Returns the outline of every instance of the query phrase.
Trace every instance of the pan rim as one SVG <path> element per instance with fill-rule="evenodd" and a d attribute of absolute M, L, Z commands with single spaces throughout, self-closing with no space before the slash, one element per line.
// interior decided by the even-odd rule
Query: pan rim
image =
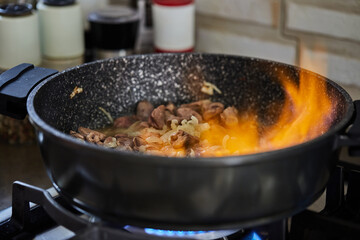
<path fill-rule="evenodd" d="M 193 167 L 197 166 L 201 167 L 218 166 L 223 166 L 223 167 L 248 164 L 257 164 L 261 161 L 277 160 L 278 156 L 282 156 L 288 152 L 305 151 L 314 147 L 318 143 L 326 140 L 336 134 L 347 126 L 354 113 L 353 101 L 349 94 L 338 84 L 324 76 L 300 67 L 266 59 L 236 55 L 204 53 L 152 53 L 150 54 L 145 54 L 99 60 L 87 63 L 70 68 L 56 74 L 46 79 L 35 87 L 31 92 L 27 100 L 27 108 L 31 123 L 43 134 L 45 134 L 56 139 L 59 143 L 80 147 L 88 151 L 101 152 L 116 157 L 121 161 L 121 156 L 131 158 L 131 161 L 152 164 L 159 164 L 171 166 L 189 166 Z M 289 67 L 309 73 L 323 79 L 338 91 L 344 97 L 346 105 L 346 112 L 341 120 L 326 132 L 318 137 L 302 143 L 279 149 L 250 154 L 215 157 L 200 157 L 196 158 L 182 157 L 170 157 L 146 154 L 134 152 L 110 149 L 90 143 L 83 142 L 67 134 L 60 131 L 46 123 L 37 113 L 33 103 L 37 92 L 40 89 L 58 76 L 66 72 L 73 71 L 86 66 L 121 59 L 129 59 L 143 57 L 160 57 L 165 55 L 169 56 L 176 55 L 183 55 L 206 56 L 240 58 L 252 61 L 256 60 L 266 63 L 278 64 L 285 67 Z"/>

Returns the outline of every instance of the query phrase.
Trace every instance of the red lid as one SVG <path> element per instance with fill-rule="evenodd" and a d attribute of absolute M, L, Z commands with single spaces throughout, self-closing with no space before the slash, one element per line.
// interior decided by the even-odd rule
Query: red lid
<path fill-rule="evenodd" d="M 188 5 L 194 3 L 194 0 L 153 0 L 153 3 L 156 4 L 166 6 L 179 6 Z"/>
<path fill-rule="evenodd" d="M 176 50 L 164 49 L 156 47 L 155 48 L 155 52 L 160 53 L 184 53 L 193 52 L 194 50 L 194 48 L 193 47 L 181 50 Z"/>

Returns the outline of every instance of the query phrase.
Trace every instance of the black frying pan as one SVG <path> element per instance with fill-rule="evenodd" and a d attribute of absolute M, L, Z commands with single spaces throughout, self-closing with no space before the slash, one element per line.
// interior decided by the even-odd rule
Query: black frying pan
<path fill-rule="evenodd" d="M 13 80 L 11 84 L 6 83 L 0 91 L 3 103 L 9 115 L 17 116 L 22 115 L 21 102 L 9 96 L 13 85 L 22 81 L 23 76 L 28 79 L 36 79 L 37 72 L 43 73 L 38 79 L 46 79 L 33 89 L 27 99 L 27 110 L 36 133 L 48 174 L 57 190 L 70 203 L 82 210 L 108 221 L 124 224 L 170 229 L 225 229 L 245 227 L 287 217 L 304 209 L 322 194 L 338 157 L 341 145 L 359 145 L 357 127 L 344 136 L 344 130 L 353 122 L 354 106 L 350 96 L 337 84 L 317 74 L 292 66 L 271 61 L 235 56 L 204 54 L 162 54 L 158 55 L 142 55 L 105 60 L 82 65 L 56 74 L 52 71 L 40 68 L 14 69 L 1 77 Z M 297 83 L 301 71 L 308 76 L 315 76 L 315 81 L 326 81 L 327 95 L 338 104 L 332 110 L 332 126 L 326 133 L 312 140 L 295 146 L 273 151 L 240 156 L 201 158 L 174 158 L 145 155 L 138 153 L 114 150 L 79 141 L 68 134 L 70 130 L 75 130 L 80 126 L 96 128 L 109 124 L 108 120 L 98 107 L 104 108 L 114 117 L 133 112 L 138 101 L 147 99 L 155 105 L 171 101 L 177 104 L 208 98 L 200 89 L 204 80 L 215 84 L 223 92 L 212 96 L 212 101 L 220 101 L 226 105 L 235 105 L 240 110 L 251 109 L 257 112 L 259 119 L 265 124 L 271 125 L 278 115 L 285 96 L 278 78 L 280 73 Z M 70 99 L 69 95 L 75 86 L 82 87 L 83 92 Z"/>

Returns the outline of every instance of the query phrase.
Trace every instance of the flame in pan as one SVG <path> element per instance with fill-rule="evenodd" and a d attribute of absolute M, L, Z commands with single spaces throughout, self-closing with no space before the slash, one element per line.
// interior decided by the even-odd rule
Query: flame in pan
<path fill-rule="evenodd" d="M 332 113 L 332 102 L 327 95 L 326 82 L 322 80 L 321 81 L 315 76 L 301 72 L 299 86 L 297 86 L 290 81 L 282 81 L 286 95 L 285 103 L 280 116 L 276 124 L 266 133 L 267 142 L 272 147 L 277 148 L 282 147 L 285 145 L 292 145 L 310 140 L 326 132 L 330 126 Z"/>
<path fill-rule="evenodd" d="M 219 156 L 237 154 L 247 154 L 278 149 L 298 144 L 312 139 L 326 132 L 332 124 L 332 109 L 334 109 L 334 105 L 327 93 L 326 81 L 309 72 L 301 71 L 299 77 L 299 82 L 297 83 L 283 74 L 279 75 L 280 82 L 285 94 L 285 99 L 279 115 L 275 123 L 269 126 L 261 126 L 256 113 L 250 112 L 239 113 L 239 123 L 231 128 L 221 126 L 215 121 L 209 122 L 210 128 L 208 131 L 203 133 L 201 138 L 204 148 L 203 156 L 206 156 L 207 148 L 213 157 L 213 155 Z M 221 146 L 216 149 L 212 146 Z"/>

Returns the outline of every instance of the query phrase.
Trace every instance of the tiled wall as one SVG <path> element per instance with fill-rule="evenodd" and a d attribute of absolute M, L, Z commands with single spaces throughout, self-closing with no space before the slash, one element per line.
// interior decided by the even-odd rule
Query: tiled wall
<path fill-rule="evenodd" d="M 326 76 L 340 83 L 360 86 L 360 0 L 354 0 L 229 0 L 196 0 L 196 16 L 197 22 L 196 47 L 197 51 L 234 54 L 263 58 L 298 65 Z"/>
<path fill-rule="evenodd" d="M 196 50 L 203 52 L 223 53 L 250 56 L 274 60 L 296 65 L 312 70 L 340 83 L 348 85 L 354 85 L 360 88 L 360 0 L 195 0 L 196 8 Z M 106 2 L 113 4 L 129 4 L 132 0 L 102 0 L 102 5 Z M 93 2 L 99 2 L 94 0 L 77 0 L 88 5 Z M 36 0 L 23 0 L 29 2 L 33 2 Z"/>

